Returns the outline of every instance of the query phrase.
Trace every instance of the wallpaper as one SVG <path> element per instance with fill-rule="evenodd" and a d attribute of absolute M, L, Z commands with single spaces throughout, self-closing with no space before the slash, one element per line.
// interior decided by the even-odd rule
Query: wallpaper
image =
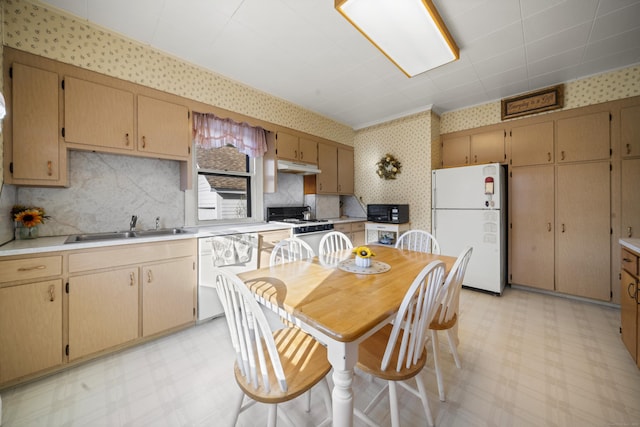
<path fill-rule="evenodd" d="M 352 146 L 354 131 L 349 127 L 297 106 L 177 59 L 139 43 L 79 21 L 70 15 L 47 8 L 28 0 L 2 0 L 4 25 L 3 40 L 5 45 L 46 57 L 178 95 L 239 113 Z"/>
<path fill-rule="evenodd" d="M 431 176 L 431 132 L 432 112 L 428 111 L 360 130 L 355 137 L 355 193 L 365 204 L 386 203 L 410 204 L 410 216 L 412 228 L 431 230 L 430 200 Z M 387 153 L 391 154 L 402 163 L 401 173 L 393 180 L 386 180 L 378 176 L 376 164 Z"/>
<path fill-rule="evenodd" d="M 635 66 L 613 71 L 565 83 L 565 110 L 640 95 L 640 66 Z M 441 133 L 445 134 L 451 132 L 474 128 L 501 122 L 501 101 L 497 101 L 451 112 L 443 113 L 441 119 Z"/>

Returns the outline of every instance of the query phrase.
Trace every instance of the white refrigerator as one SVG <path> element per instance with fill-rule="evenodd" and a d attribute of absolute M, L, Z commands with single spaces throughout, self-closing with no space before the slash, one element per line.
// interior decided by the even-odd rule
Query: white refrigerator
<path fill-rule="evenodd" d="M 500 164 L 490 164 L 435 170 L 432 174 L 432 233 L 439 244 L 443 255 L 458 256 L 466 246 L 473 246 L 473 251 L 462 286 L 486 291 L 500 295 L 506 283 L 506 237 L 505 170 Z"/>

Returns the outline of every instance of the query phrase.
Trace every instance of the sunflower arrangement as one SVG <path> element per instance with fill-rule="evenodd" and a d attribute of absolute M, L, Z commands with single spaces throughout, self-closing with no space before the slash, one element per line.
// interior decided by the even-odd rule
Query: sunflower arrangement
<path fill-rule="evenodd" d="M 375 254 L 369 247 L 365 246 L 358 246 L 352 250 L 352 253 L 362 258 L 369 258 L 375 256 Z"/>
<path fill-rule="evenodd" d="M 24 227 L 30 228 L 44 223 L 46 219 L 51 218 L 46 213 L 44 209 L 40 207 L 29 207 L 21 205 L 14 205 L 11 210 L 11 217 L 15 222 L 20 224 Z"/>
<path fill-rule="evenodd" d="M 377 173 L 380 178 L 389 179 L 396 179 L 396 174 L 401 173 L 402 164 L 394 156 L 390 154 L 386 154 L 381 160 L 377 162 Z"/>

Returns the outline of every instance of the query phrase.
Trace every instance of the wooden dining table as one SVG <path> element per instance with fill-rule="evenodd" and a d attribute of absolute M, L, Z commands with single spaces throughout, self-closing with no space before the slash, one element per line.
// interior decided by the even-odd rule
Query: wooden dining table
<path fill-rule="evenodd" d="M 328 256 L 293 262 L 242 273 L 238 275 L 256 295 L 259 301 L 293 322 L 326 346 L 329 361 L 333 369 L 332 377 L 334 385 L 332 396 L 334 426 L 353 426 L 353 380 L 354 368 L 358 359 L 358 345 L 390 321 L 396 313 L 407 290 L 420 271 L 432 261 L 443 260 L 447 273 L 456 261 L 455 257 L 445 256 L 372 245 L 374 268 L 363 270 L 353 267 L 351 251 L 344 251 Z M 362 272 L 387 270 L 368 275 Z"/>

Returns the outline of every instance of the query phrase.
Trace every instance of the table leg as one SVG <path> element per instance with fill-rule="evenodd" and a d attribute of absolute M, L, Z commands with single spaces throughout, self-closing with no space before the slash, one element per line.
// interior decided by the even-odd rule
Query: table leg
<path fill-rule="evenodd" d="M 357 361 L 358 344 L 353 343 L 331 342 L 327 344 L 328 354 L 328 358 L 333 368 L 333 380 L 334 386 L 332 394 L 333 418 L 333 426 L 344 427 L 353 427 L 353 383 L 354 368 Z"/>

